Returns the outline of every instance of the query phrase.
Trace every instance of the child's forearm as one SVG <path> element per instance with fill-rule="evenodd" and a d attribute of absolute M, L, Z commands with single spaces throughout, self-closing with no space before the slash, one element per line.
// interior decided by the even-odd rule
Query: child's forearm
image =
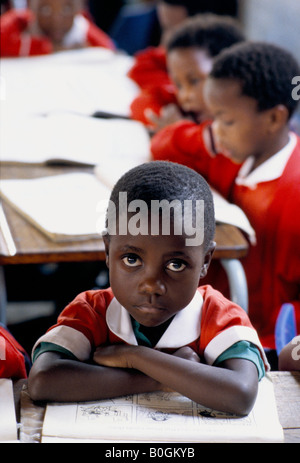
<path fill-rule="evenodd" d="M 242 415 L 247 414 L 251 409 L 256 396 L 258 379 L 255 365 L 248 361 L 236 359 L 230 360 L 224 363 L 225 368 L 216 367 L 187 360 L 151 349 L 138 347 L 140 348 L 131 350 L 129 357 L 132 368 L 136 369 L 151 377 L 157 381 L 174 390 L 205 406 L 223 411 L 230 412 Z"/>
<path fill-rule="evenodd" d="M 58 354 L 52 353 L 41 354 L 34 364 L 30 372 L 28 383 L 30 396 L 33 400 L 67 402 L 98 400 L 141 392 L 151 392 L 160 389 L 161 385 L 151 378 L 138 371 L 132 370 L 105 367 L 61 358 Z"/>

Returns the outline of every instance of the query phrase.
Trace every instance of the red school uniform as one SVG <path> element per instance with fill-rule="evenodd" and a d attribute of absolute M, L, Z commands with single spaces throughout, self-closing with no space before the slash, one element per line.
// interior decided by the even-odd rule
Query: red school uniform
<path fill-rule="evenodd" d="M 33 13 L 29 10 L 11 10 L 0 16 L 1 34 L 1 48 L 0 52 L 2 57 L 15 57 L 51 54 L 53 50 L 52 44 L 46 37 L 29 35 L 26 31 L 29 25 L 34 19 Z M 81 14 L 75 16 L 73 26 L 64 39 L 64 44 L 66 47 L 85 46 L 83 45 L 106 47 L 104 48 L 115 49 L 113 42 L 108 36 L 95 25 Z"/>
<path fill-rule="evenodd" d="M 27 371 L 29 368 L 29 359 L 27 354 L 20 344 L 16 340 L 7 329 L 0 325 L 0 378 L 4 378 L 19 379 L 27 378 Z"/>
<path fill-rule="evenodd" d="M 175 315 L 165 332 L 154 347 L 160 349 L 176 350 L 181 347 L 189 345 L 211 366 L 221 354 L 235 344 L 241 341 L 246 341 L 256 346 L 266 369 L 270 369 L 256 332 L 243 309 L 223 297 L 220 293 L 209 286 L 203 286 L 197 290 L 191 302 Z M 138 345 L 133 329 L 130 316 L 126 309 L 118 302 L 110 288 L 105 290 L 88 291 L 80 294 L 65 308 L 59 317 L 56 325 L 50 328 L 36 343 L 33 349 L 33 361 L 39 353 L 39 348 L 44 344 L 46 350 L 62 350 L 81 361 L 88 361 L 97 346 L 125 343 L 132 345 Z"/>
<path fill-rule="evenodd" d="M 184 164 L 194 169 L 204 176 L 211 185 L 229 200 L 243 209 L 256 233 L 257 245 L 250 247 L 248 255 L 241 260 L 247 277 L 249 293 L 249 313 L 250 319 L 257 331 L 264 347 L 274 349 L 275 345 L 274 333 L 277 316 L 282 304 L 289 302 L 295 306 L 298 333 L 300 330 L 300 218 L 298 212 L 300 208 L 300 138 L 291 133 L 289 145 L 271 158 L 258 169 L 248 176 L 245 171 L 248 161 L 242 167 L 220 154 L 213 157 L 207 152 L 203 139 L 203 132 L 205 125 L 198 126 L 185 122 L 180 122 L 158 132 L 152 139 L 151 151 L 154 160 L 167 160 Z M 206 280 L 224 293 L 224 271 L 214 262 Z"/>
<path fill-rule="evenodd" d="M 135 63 L 129 71 L 128 76 L 140 87 L 140 91 L 136 98 L 131 102 L 130 111 L 131 118 L 139 121 L 147 125 L 151 125 L 145 115 L 146 109 L 151 109 L 155 114 L 159 115 L 161 108 L 169 104 L 177 104 L 176 91 L 176 87 L 172 82 L 167 72 L 166 55 L 165 51 L 163 47 L 150 47 L 135 55 Z"/>
<path fill-rule="evenodd" d="M 159 131 L 152 137 L 150 150 L 151 149 L 152 160 L 162 160 L 175 162 L 189 167 L 202 174 L 205 178 L 209 180 L 210 185 L 215 188 L 224 196 L 228 196 L 235 178 L 241 166 L 235 163 L 227 157 L 221 154 L 215 155 L 210 154 L 207 149 L 204 140 L 204 131 L 210 124 L 209 120 L 200 124 L 183 120 L 170 125 Z"/>
<path fill-rule="evenodd" d="M 257 245 L 250 248 L 250 252 L 242 261 L 245 270 L 249 288 L 249 315 L 252 322 L 259 334 L 264 347 L 275 348 L 274 334 L 276 320 L 282 303 L 293 303 L 295 310 L 298 334 L 300 331 L 300 177 L 300 138 L 291 133 L 290 143 L 286 147 L 248 175 L 243 177 L 243 170 L 248 170 L 245 164 L 235 182 L 230 199 L 236 204 L 243 209 L 256 232 Z"/>

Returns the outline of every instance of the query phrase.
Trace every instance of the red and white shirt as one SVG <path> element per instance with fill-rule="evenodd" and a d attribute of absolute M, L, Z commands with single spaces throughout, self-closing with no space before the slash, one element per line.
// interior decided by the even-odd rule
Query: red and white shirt
<path fill-rule="evenodd" d="M 245 311 L 235 304 L 225 298 L 210 286 L 202 286 L 196 292 L 190 303 L 183 309 L 175 315 L 172 321 L 154 348 L 175 350 L 184 346 L 189 346 L 210 365 L 227 349 L 240 341 L 247 341 L 256 346 L 267 369 L 269 368 L 265 355 L 257 334 L 251 324 Z M 42 343 L 50 343 L 58 346 L 73 354 L 78 360 L 87 361 L 97 346 L 123 343 L 134 345 L 138 345 L 133 329 L 129 313 L 117 300 L 114 296 L 111 289 L 104 290 L 88 291 L 80 294 L 61 312 L 56 325 L 52 326 L 36 343 L 33 349 L 33 356 L 36 348 Z"/>

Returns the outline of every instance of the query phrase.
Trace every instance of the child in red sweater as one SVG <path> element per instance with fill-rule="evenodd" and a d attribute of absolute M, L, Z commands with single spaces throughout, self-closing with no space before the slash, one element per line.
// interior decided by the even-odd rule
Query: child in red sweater
<path fill-rule="evenodd" d="M 243 42 L 226 50 L 217 57 L 209 77 L 204 86 L 205 101 L 214 119 L 212 126 L 216 148 L 214 155 L 204 148 L 203 133 L 186 124 L 163 130 L 153 138 L 152 151 L 154 159 L 176 161 L 194 168 L 231 201 L 243 209 L 256 232 L 257 244 L 251 247 L 247 256 L 242 261 L 247 278 L 249 291 L 249 316 L 257 330 L 265 348 L 274 349 L 274 327 L 281 305 L 288 302 L 295 306 L 298 333 L 300 329 L 300 246 L 300 221 L 296 211 L 300 211 L 300 139 L 289 130 L 289 121 L 297 106 L 297 100 L 293 98 L 292 78 L 300 74 L 299 66 L 289 53 L 271 44 Z M 214 268 L 214 285 L 221 289 L 224 281 Z M 217 152 L 226 153 L 228 165 L 224 170 L 225 155 Z"/>
<path fill-rule="evenodd" d="M 141 87 L 141 92 L 131 105 L 131 116 L 135 119 L 139 120 L 157 130 L 186 116 L 186 105 L 181 96 L 179 90 L 182 86 L 181 77 L 176 74 L 183 70 L 188 78 L 188 73 L 193 72 L 197 78 L 197 82 L 204 79 L 210 70 L 213 58 L 223 49 L 245 39 L 238 24 L 233 18 L 211 14 L 195 15 L 185 20 L 172 31 L 168 33 L 168 38 L 165 42 L 163 47 L 151 48 L 137 55 L 135 64 L 128 74 Z M 172 58 L 177 52 L 186 48 L 201 50 L 203 53 L 190 53 L 193 63 L 189 65 L 189 69 L 184 67 L 176 68 L 176 63 Z M 203 112 L 203 99 L 199 103 L 199 97 L 193 105 L 197 105 L 197 112 Z M 191 71 L 192 65 L 195 69 Z"/>
<path fill-rule="evenodd" d="M 80 48 L 90 46 L 99 46 L 111 49 L 115 48 L 111 39 L 102 31 L 82 14 L 83 5 L 81 0 L 29 0 L 29 9 L 23 10 L 11 10 L 2 15 L 0 19 L 1 23 L 1 57 L 8 57 L 27 56 L 49 54 L 56 51 L 65 49 Z"/>

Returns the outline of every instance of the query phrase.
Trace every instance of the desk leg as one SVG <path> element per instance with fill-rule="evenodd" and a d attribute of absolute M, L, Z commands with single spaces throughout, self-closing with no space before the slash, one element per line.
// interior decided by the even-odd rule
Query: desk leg
<path fill-rule="evenodd" d="M 226 272 L 228 278 L 231 296 L 231 300 L 236 303 L 240 306 L 248 313 L 248 293 L 247 282 L 245 274 L 243 267 L 241 263 L 238 259 L 221 259 L 221 263 Z"/>
<path fill-rule="evenodd" d="M 7 304 L 6 287 L 5 280 L 4 271 L 3 267 L 0 266 L 0 323 L 2 323 L 5 327 L 6 325 L 6 312 Z"/>

